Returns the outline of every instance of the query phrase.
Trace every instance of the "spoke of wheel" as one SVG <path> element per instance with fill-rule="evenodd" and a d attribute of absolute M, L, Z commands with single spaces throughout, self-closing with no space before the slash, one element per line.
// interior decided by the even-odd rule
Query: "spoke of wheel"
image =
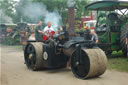
<path fill-rule="evenodd" d="M 33 54 L 32 59 L 32 63 L 35 64 L 35 59 L 36 61 L 35 54 L 33 52 L 32 56 Z"/>
<path fill-rule="evenodd" d="M 32 45 L 29 45 L 27 51 L 27 53 L 33 53 L 34 51 L 34 49 Z"/>

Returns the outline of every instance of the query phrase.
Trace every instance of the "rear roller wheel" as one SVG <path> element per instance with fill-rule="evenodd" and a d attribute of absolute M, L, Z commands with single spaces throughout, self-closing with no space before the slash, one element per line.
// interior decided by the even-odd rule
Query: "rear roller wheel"
<path fill-rule="evenodd" d="M 125 42 L 126 44 L 126 33 L 128 30 L 128 21 L 124 26 L 121 31 L 121 35 L 120 40 L 122 51 L 125 56 L 127 55 L 127 50 Z"/>
<path fill-rule="evenodd" d="M 32 70 L 38 70 L 43 68 L 42 59 L 42 52 L 43 50 L 42 49 L 43 43 L 39 42 L 34 42 L 36 43 L 31 43 L 27 44 L 27 46 L 25 48 L 24 52 L 24 56 L 25 62 L 28 68 Z"/>
<path fill-rule="evenodd" d="M 77 54 L 77 50 L 74 51 L 71 57 L 71 67 L 73 74 L 77 77 L 82 79 L 94 77 L 97 77 L 103 74 L 105 71 L 107 67 L 107 59 L 105 54 L 102 50 L 98 48 L 99 49 L 81 49 L 81 51 L 79 55 Z"/>

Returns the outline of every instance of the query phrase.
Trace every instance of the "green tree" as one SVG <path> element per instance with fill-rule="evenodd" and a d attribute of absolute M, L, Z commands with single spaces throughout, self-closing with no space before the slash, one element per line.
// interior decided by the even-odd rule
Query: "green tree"
<path fill-rule="evenodd" d="M 47 10 L 52 12 L 57 9 L 59 13 L 62 17 L 62 21 L 66 21 L 64 20 L 66 19 L 68 15 L 67 8 L 67 1 L 65 0 L 31 0 L 34 2 L 39 2 L 44 4 L 45 6 L 46 4 Z"/>
<path fill-rule="evenodd" d="M 85 7 L 88 3 L 87 0 L 75 0 L 75 4 L 76 2 L 75 7 L 76 11 L 75 14 L 77 18 L 80 18 L 82 16 L 88 15 L 88 11 L 85 11 Z"/>
<path fill-rule="evenodd" d="M 15 19 L 15 23 L 20 22 L 23 20 L 23 21 L 27 21 L 23 19 L 27 19 L 28 21 L 28 18 L 23 16 L 24 5 L 25 7 L 30 0 L 20 0 L 16 6 L 15 7 L 16 12 L 15 15 L 16 13 Z"/>
<path fill-rule="evenodd" d="M 14 15 L 14 13 L 16 1 L 10 0 L 0 0 L 0 15 L 1 23 L 6 23 L 5 19 L 3 19 L 7 17 L 5 16 L 11 17 L 11 19 Z"/>
<path fill-rule="evenodd" d="M 67 1 L 69 0 L 31 0 L 34 2 L 38 2 L 43 3 L 48 7 L 46 8 L 50 11 L 54 11 L 54 9 L 58 9 L 58 10 L 62 17 L 63 21 L 68 18 L 68 10 Z M 85 11 L 85 7 L 87 4 L 87 0 L 74 0 L 75 4 L 74 3 L 75 11 L 75 17 L 77 18 L 81 18 L 81 16 L 83 16 L 88 15 L 88 11 Z"/>
<path fill-rule="evenodd" d="M 20 22 L 23 18 L 23 21 L 29 22 L 32 20 L 27 17 L 23 15 L 23 12 L 24 8 L 27 4 L 27 3 L 31 2 L 44 3 L 42 4 L 46 5 L 48 11 L 52 11 L 51 12 L 57 9 L 59 13 L 62 17 L 63 20 L 61 21 L 63 21 L 67 20 L 68 16 L 68 11 L 67 0 L 21 0 L 18 2 L 17 2 L 13 0 L 0 0 L 0 11 L 2 8 L 2 12 L 3 10 L 5 14 L 6 15 L 13 18 L 13 22 L 15 23 Z M 75 2 L 75 6 L 74 4 L 75 8 L 75 17 L 77 18 L 81 18 L 81 16 L 84 16 L 89 14 L 87 13 L 89 12 L 85 11 L 84 7 L 87 5 L 88 1 L 86 0 L 74 0 Z"/>

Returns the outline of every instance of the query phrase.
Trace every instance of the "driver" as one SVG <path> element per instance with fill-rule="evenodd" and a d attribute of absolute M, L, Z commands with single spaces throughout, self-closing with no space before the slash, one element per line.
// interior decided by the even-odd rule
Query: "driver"
<path fill-rule="evenodd" d="M 44 28 L 43 33 L 47 36 L 49 37 L 53 35 L 54 33 L 55 35 L 55 30 L 54 30 L 50 21 L 46 24 L 48 25 Z"/>
<path fill-rule="evenodd" d="M 42 21 L 39 21 L 36 28 L 35 29 L 35 37 L 37 41 L 42 41 L 42 37 L 41 37 L 43 32 L 41 31 L 41 27 L 43 23 Z"/>

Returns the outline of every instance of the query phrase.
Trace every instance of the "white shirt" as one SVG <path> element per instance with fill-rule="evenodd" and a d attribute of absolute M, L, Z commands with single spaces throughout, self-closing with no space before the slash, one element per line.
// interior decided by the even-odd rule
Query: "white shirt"
<path fill-rule="evenodd" d="M 50 29 L 47 25 L 43 30 L 43 32 L 45 32 L 49 30 L 56 32 L 59 30 L 57 28 L 53 28 L 51 25 Z"/>
<path fill-rule="evenodd" d="M 50 31 L 55 31 L 51 25 L 50 29 L 48 26 L 46 26 L 43 31 L 43 32 Z"/>
<path fill-rule="evenodd" d="M 34 38 L 36 37 L 30 36 L 28 40 L 34 40 L 32 41 L 37 40 Z"/>
<path fill-rule="evenodd" d="M 56 32 L 56 31 L 51 25 L 50 29 L 48 26 L 46 26 L 43 31 L 46 36 L 51 36 L 51 32 L 53 31 Z"/>

